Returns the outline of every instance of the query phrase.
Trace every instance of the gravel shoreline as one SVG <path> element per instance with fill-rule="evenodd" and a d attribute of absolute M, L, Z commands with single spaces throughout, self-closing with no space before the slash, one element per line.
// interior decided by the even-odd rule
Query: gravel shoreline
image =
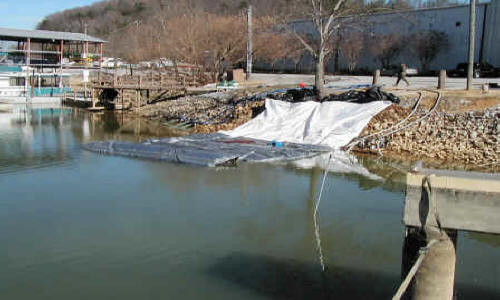
<path fill-rule="evenodd" d="M 462 112 L 454 113 L 434 112 L 423 120 L 401 131 L 382 137 L 378 136 L 365 140 L 352 150 L 359 152 L 380 155 L 394 156 L 400 158 L 404 157 L 432 162 L 441 162 L 447 164 L 457 164 L 463 166 L 467 169 L 497 171 L 500 163 L 500 106 L 480 111 Z M 409 114 L 410 110 L 393 105 L 373 118 L 366 128 L 362 132 L 361 136 L 369 135 L 391 127 Z M 413 117 L 409 119 L 410 122 L 425 115 L 427 111 L 420 111 Z"/>

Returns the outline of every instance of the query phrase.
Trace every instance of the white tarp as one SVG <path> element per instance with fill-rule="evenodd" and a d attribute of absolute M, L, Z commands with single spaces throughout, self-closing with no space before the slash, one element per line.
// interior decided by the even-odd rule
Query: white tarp
<path fill-rule="evenodd" d="M 266 110 L 254 119 L 231 131 L 220 132 L 233 137 L 245 137 L 270 141 L 291 142 L 304 144 L 323 145 L 338 149 L 347 144 L 361 133 L 372 117 L 392 104 L 388 102 L 378 101 L 362 104 L 335 101 L 319 103 L 311 101 L 296 103 L 292 103 L 276 100 L 266 99 Z"/>
<path fill-rule="evenodd" d="M 340 173 L 353 173 L 362 175 L 370 179 L 375 180 L 382 180 L 382 178 L 369 172 L 368 170 L 361 165 L 356 157 L 343 151 L 339 150 L 335 150 L 330 153 L 323 154 L 310 158 L 303 159 L 299 160 L 293 162 L 293 165 L 299 168 L 306 169 L 310 169 L 316 167 L 324 170 L 328 169 L 329 172 Z"/>

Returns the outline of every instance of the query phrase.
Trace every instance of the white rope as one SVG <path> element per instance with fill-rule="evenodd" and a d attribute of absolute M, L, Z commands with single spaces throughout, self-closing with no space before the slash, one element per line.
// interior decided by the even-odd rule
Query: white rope
<path fill-rule="evenodd" d="M 356 139 L 350 143 L 349 144 L 348 152 L 350 152 L 352 149 L 354 147 L 362 141 L 369 138 L 379 135 L 385 132 L 393 129 L 396 128 L 407 121 L 416 112 L 418 107 L 419 107 L 422 97 L 422 93 L 418 92 L 419 96 L 412 110 L 408 116 L 404 119 L 399 122 L 395 125 L 391 126 L 390 128 L 384 129 L 378 132 L 361 137 L 360 137 Z"/>
<path fill-rule="evenodd" d="M 315 234 L 316 245 L 319 257 L 319 261 L 323 272 L 325 271 L 325 267 L 322 249 L 321 244 L 320 233 L 320 229 L 318 221 L 319 215 L 319 206 L 321 202 L 321 198 L 323 193 L 324 187 L 329 170 L 329 166 L 332 158 L 332 154 L 330 154 L 328 162 L 325 169 L 324 175 L 322 181 L 320 192 L 318 196 L 317 200 L 315 204 L 313 219 L 314 220 Z"/>
<path fill-rule="evenodd" d="M 438 93 L 438 97 L 433 106 L 424 116 L 413 121 L 398 129 L 396 129 L 386 134 L 385 136 L 390 135 L 397 132 L 407 128 L 411 126 L 416 123 L 420 122 L 426 118 L 435 111 L 439 104 L 441 100 L 441 94 L 440 92 L 436 92 Z"/>

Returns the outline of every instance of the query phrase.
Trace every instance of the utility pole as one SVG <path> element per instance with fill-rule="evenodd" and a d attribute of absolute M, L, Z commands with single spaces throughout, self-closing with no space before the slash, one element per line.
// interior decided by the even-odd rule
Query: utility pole
<path fill-rule="evenodd" d="M 253 56 L 253 36 L 252 15 L 252 5 L 249 5 L 247 12 L 247 61 L 246 78 L 248 81 L 251 77 L 252 70 Z"/>
<path fill-rule="evenodd" d="M 468 61 L 467 84 L 467 90 L 472 90 L 473 78 L 474 68 L 475 46 L 475 38 L 476 8 L 476 0 L 470 0 L 470 9 L 469 32 L 469 50 Z"/>

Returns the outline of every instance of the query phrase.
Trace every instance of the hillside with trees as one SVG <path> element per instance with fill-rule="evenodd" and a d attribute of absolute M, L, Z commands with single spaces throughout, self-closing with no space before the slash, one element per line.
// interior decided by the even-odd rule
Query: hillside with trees
<path fill-rule="evenodd" d="M 231 15 L 238 14 L 249 5 L 249 1 L 245 0 L 186 0 L 182 1 L 176 0 L 108 0 L 95 3 L 91 5 L 62 11 L 48 16 L 37 25 L 37 29 L 77 32 L 83 32 L 87 23 L 89 34 L 105 38 L 133 24 L 142 23 L 146 23 L 153 19 L 162 18 L 167 18 L 185 13 L 187 11 L 203 11 L 220 15 Z M 274 15 L 279 14 L 283 11 L 283 7 L 288 7 L 290 0 L 254 0 L 255 7 L 257 15 Z"/>

